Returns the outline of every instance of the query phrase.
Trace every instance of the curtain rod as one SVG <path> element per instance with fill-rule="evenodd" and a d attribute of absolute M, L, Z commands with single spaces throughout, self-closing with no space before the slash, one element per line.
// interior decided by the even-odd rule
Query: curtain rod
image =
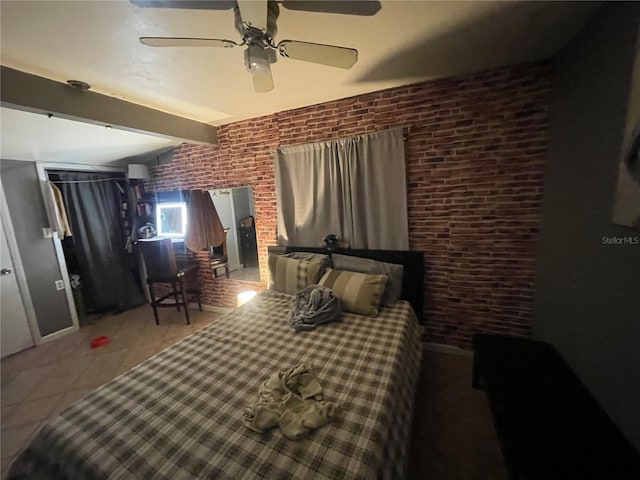
<path fill-rule="evenodd" d="M 404 126 L 402 127 L 403 131 L 403 140 L 406 141 L 407 141 L 410 134 L 414 126 L 415 125 L 407 125 L 409 126 Z"/>
<path fill-rule="evenodd" d="M 74 171 L 59 169 L 45 169 L 48 181 L 61 184 L 88 183 L 106 181 L 117 181 L 119 180 L 126 181 L 125 171 L 121 173 L 115 172 L 83 171 Z M 120 175 L 116 177 L 110 176 L 105 178 L 101 178 L 84 180 L 52 180 L 51 176 L 54 175 L 70 175 L 95 175 L 101 177 L 108 175 Z"/>
<path fill-rule="evenodd" d="M 338 141 L 351 140 L 373 134 L 386 132 L 390 130 L 402 130 L 403 138 L 406 142 L 409 133 L 411 132 L 415 125 L 403 126 L 401 125 L 397 126 L 390 126 L 381 130 L 377 130 L 370 132 L 366 132 L 357 134 L 353 134 L 349 136 L 319 140 L 313 142 L 300 144 L 293 144 L 281 145 L 275 150 L 278 151 L 292 147 L 306 147 L 333 141 Z"/>
<path fill-rule="evenodd" d="M 100 179 L 88 180 L 73 180 L 67 181 L 57 180 L 53 180 L 49 179 L 49 183 L 64 184 L 87 183 L 92 183 L 106 181 L 117 181 L 119 180 L 124 181 L 127 179 L 123 178 L 119 178 L 113 177 L 111 178 Z"/>

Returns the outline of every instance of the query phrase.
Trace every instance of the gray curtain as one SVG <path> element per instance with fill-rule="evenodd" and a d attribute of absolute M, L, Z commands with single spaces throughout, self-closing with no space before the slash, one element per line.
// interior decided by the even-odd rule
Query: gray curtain
<path fill-rule="evenodd" d="M 333 233 L 348 242 L 351 248 L 404 250 L 409 249 L 406 190 L 406 175 L 403 131 L 399 128 L 349 138 L 281 148 L 277 150 L 275 162 L 278 221 L 278 236 L 280 245 L 318 246 L 326 234 Z"/>
<path fill-rule="evenodd" d="M 75 173 L 60 173 L 58 185 L 63 194 L 65 204 L 72 231 L 73 248 L 77 262 L 85 301 L 89 310 L 95 312 L 117 312 L 142 304 L 145 299 L 132 271 L 134 267 L 124 248 L 124 238 L 121 225 L 120 193 L 115 180 L 105 180 L 114 174 Z M 121 182 L 121 188 L 127 188 L 124 178 Z"/>

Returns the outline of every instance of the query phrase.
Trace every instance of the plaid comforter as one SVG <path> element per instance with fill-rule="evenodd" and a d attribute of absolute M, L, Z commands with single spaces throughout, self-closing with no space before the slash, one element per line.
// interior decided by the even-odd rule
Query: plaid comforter
<path fill-rule="evenodd" d="M 409 303 L 401 301 L 391 308 L 384 308 L 377 319 L 345 314 L 342 321 L 322 326 L 311 332 L 295 333 L 286 322 L 292 296 L 268 291 L 205 328 L 155 356 L 88 395 L 62 413 L 39 433 L 12 467 L 9 479 L 165 479 L 169 480 L 213 478 L 245 479 L 264 478 L 291 479 L 322 478 L 328 479 L 403 478 L 405 470 L 414 391 L 420 360 L 419 328 Z M 247 429 L 242 422 L 242 411 L 256 397 L 260 383 L 272 373 L 305 362 L 313 364 L 327 400 L 342 404 L 336 419 L 300 441 L 287 440 L 277 428 L 263 435 Z"/>

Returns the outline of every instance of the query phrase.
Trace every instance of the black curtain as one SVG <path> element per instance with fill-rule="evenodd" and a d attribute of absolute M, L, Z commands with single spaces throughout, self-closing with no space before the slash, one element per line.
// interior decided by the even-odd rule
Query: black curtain
<path fill-rule="evenodd" d="M 125 180 L 116 181 L 113 174 L 78 173 L 74 172 L 59 172 L 60 182 L 55 182 L 62 192 L 69 220 L 71 225 L 74 248 L 80 272 L 84 299 L 88 309 L 97 312 L 119 312 L 144 303 L 145 299 L 131 267 L 131 260 L 125 250 L 121 219 L 121 188 L 126 189 Z"/>

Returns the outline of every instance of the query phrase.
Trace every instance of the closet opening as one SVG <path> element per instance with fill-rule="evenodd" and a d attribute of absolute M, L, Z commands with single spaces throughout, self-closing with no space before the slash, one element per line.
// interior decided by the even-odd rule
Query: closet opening
<path fill-rule="evenodd" d="M 80 326 L 91 324 L 99 317 L 124 311 L 146 302 L 138 267 L 133 251 L 132 236 L 134 218 L 132 211 L 128 183 L 124 173 L 114 172 L 97 172 L 46 170 L 51 212 L 50 216 L 55 222 L 56 235 L 60 238 Z"/>

